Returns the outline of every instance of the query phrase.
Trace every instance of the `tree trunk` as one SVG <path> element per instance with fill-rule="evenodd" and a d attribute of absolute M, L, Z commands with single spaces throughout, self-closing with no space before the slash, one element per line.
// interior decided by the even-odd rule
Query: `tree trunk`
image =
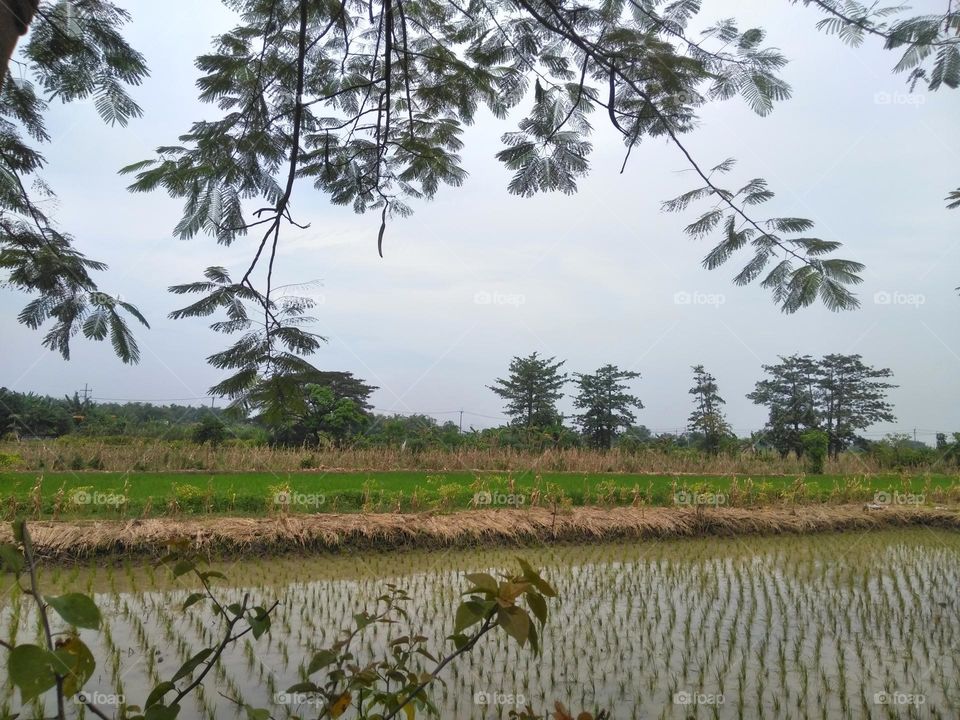
<path fill-rule="evenodd" d="M 20 36 L 26 33 L 39 5 L 39 0 L 2 0 L 0 4 L 0 89 L 7 75 L 10 60 Z"/>

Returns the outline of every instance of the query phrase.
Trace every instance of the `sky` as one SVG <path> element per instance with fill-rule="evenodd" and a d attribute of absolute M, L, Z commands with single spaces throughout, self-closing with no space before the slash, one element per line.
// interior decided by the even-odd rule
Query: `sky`
<path fill-rule="evenodd" d="M 960 135 L 955 131 L 960 92 L 908 93 L 904 77 L 890 72 L 898 57 L 869 39 L 857 50 L 815 30 L 818 12 L 780 0 L 705 1 L 704 20 L 736 16 L 742 27 L 760 26 L 791 61 L 783 73 L 794 94 L 763 119 L 736 99 L 703 107 L 699 126 L 684 142 L 704 167 L 737 157 L 731 187 L 763 176 L 778 195 L 763 210 L 770 216 L 810 217 L 817 236 L 845 244 L 837 255 L 865 263 L 859 310 L 835 314 L 818 305 L 785 316 L 760 286 L 737 287 L 730 281 L 744 261 L 709 271 L 700 266 L 711 240 L 692 241 L 682 231 L 699 213 L 664 214 L 660 203 L 698 185 L 679 152 L 665 141 L 644 140 L 620 175 L 623 147 L 617 133 L 596 117 L 591 174 L 574 194 L 518 198 L 507 193 L 510 174 L 494 157 L 512 124 L 483 114 L 464 134 L 463 165 L 470 175 L 462 188 L 442 188 L 434 201 L 414 204 L 415 214 L 388 225 L 382 260 L 375 251 L 379 217 L 333 206 L 307 182 L 293 193 L 293 214 L 308 230 L 285 229 L 275 271 L 279 283 L 315 282 L 308 292 L 317 302 L 313 330 L 329 340 L 311 360 L 321 369 L 350 371 L 379 388 L 371 398 L 379 411 L 430 414 L 478 428 L 502 423 L 503 402 L 486 387 L 504 374 L 512 356 L 535 352 L 565 360 L 569 372 L 591 372 L 607 362 L 642 373 L 630 386 L 644 404 L 637 421 L 658 432 L 682 429 L 691 410 L 691 365 L 702 364 L 716 377 L 732 428 L 743 435 L 764 425 L 765 411 L 745 398 L 768 365 L 787 354 L 859 353 L 869 365 L 890 368 L 899 387 L 889 393 L 898 421 L 871 427 L 868 437 L 904 431 L 932 443 L 934 433 L 960 431 L 960 262 L 960 211 L 946 211 L 944 196 L 959 185 Z M 42 335 L 15 322 L 26 297 L 0 288 L 0 386 L 61 396 L 89 386 L 95 399 L 209 403 L 208 388 L 224 377 L 204 359 L 226 345 L 202 320 L 169 320 L 166 313 L 186 303 L 165 291 L 169 285 L 198 280 L 204 267 L 217 264 L 242 273 L 259 238 L 251 236 L 223 249 L 207 236 L 183 242 L 172 236 L 182 203 L 161 193 L 130 194 L 117 170 L 174 141 L 194 120 L 217 117 L 217 109 L 196 101 L 194 57 L 208 48 L 211 36 L 232 26 L 231 13 L 216 3 L 188 3 L 192 23 L 170 23 L 170 6 L 187 2 L 123 1 L 134 17 L 126 36 L 147 58 L 152 74 L 134 94 L 145 114 L 125 128 L 104 126 L 90 102 L 53 107 L 47 119 L 52 136 L 44 177 L 58 194 L 55 216 L 82 252 L 111 266 L 99 279 L 101 288 L 139 306 L 153 326 L 137 332 L 143 361 L 127 367 L 114 358 L 108 344 L 76 340 L 70 362 L 41 346 Z M 915 13 L 942 11 L 941 2 L 914 2 Z M 559 409 L 572 413 L 569 396 Z"/>

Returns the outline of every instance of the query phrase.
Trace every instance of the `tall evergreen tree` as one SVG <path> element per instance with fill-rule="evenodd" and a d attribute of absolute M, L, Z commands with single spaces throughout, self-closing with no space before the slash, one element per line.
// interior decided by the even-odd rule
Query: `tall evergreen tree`
<path fill-rule="evenodd" d="M 705 370 L 703 364 L 692 367 L 694 378 L 694 385 L 688 392 L 694 396 L 695 407 L 688 419 L 688 429 L 701 436 L 701 447 L 708 452 L 715 453 L 719 451 L 723 439 L 731 434 L 730 427 L 726 421 L 721 406 L 726 402 L 719 394 L 715 378 Z"/>
<path fill-rule="evenodd" d="M 864 364 L 860 355 L 829 354 L 819 362 L 820 417 L 822 429 L 829 435 L 828 453 L 835 457 L 856 439 L 856 431 L 864 429 L 877 422 L 891 422 L 895 419 L 892 407 L 886 400 L 886 391 L 898 387 L 883 380 L 892 377 L 891 369 L 875 369 Z"/>
<path fill-rule="evenodd" d="M 562 419 L 556 407 L 556 403 L 562 396 L 562 388 L 568 381 L 568 375 L 560 370 L 566 361 L 556 361 L 556 357 L 542 358 L 535 352 L 526 357 L 514 357 L 510 362 L 507 379 L 499 378 L 488 388 L 507 401 L 505 409 L 513 424 L 530 429 L 551 427 L 557 425 Z"/>
<path fill-rule="evenodd" d="M 770 377 L 757 383 L 754 391 L 746 396 L 757 404 L 767 405 L 769 412 L 766 432 L 771 443 L 784 455 L 792 451 L 800 457 L 803 453 L 802 434 L 808 430 L 823 430 L 829 437 L 829 453 L 834 457 L 854 441 L 858 430 L 862 430 L 877 422 L 894 420 L 892 407 L 886 400 L 886 391 L 897 386 L 883 381 L 893 375 L 889 369 L 875 369 L 864 364 L 860 355 L 830 354 L 817 361 L 808 355 L 783 357 L 778 365 L 763 367 Z"/>
<path fill-rule="evenodd" d="M 643 405 L 639 398 L 629 393 L 627 381 L 639 378 L 641 373 L 621 370 L 614 365 L 608 363 L 592 374 L 574 373 L 578 386 L 578 394 L 574 399 L 575 406 L 583 411 L 576 418 L 576 422 L 591 446 L 608 450 L 622 428 L 628 428 L 637 420 L 632 409 L 642 409 Z"/>
<path fill-rule="evenodd" d="M 764 365 L 763 369 L 769 377 L 757 383 L 753 392 L 746 396 L 756 404 L 768 407 L 767 438 L 783 456 L 793 451 L 798 457 L 803 455 L 802 435 L 806 430 L 818 428 L 817 414 L 818 370 L 816 361 L 809 355 L 793 355 L 780 358 L 781 362 L 775 365 Z"/>

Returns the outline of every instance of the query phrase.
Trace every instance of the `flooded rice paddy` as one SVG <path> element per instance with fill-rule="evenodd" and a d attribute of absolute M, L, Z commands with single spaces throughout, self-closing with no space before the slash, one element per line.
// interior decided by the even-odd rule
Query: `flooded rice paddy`
<path fill-rule="evenodd" d="M 802 536 L 718 538 L 499 550 L 445 551 L 246 559 L 211 564 L 229 577 L 216 583 L 226 602 L 239 601 L 245 592 L 262 604 L 280 601 L 269 636 L 241 639 L 206 681 L 204 692 L 189 697 L 179 717 L 242 718 L 245 712 L 219 694 L 271 710 L 273 717 L 316 717 L 318 708 L 291 703 L 285 689 L 302 680 L 311 653 L 332 643 L 360 609 L 374 610 L 375 599 L 390 581 L 404 587 L 416 601 L 408 606 L 413 630 L 431 638 L 433 651 L 449 651 L 454 609 L 465 586 L 463 572 L 516 568 L 515 556 L 526 558 L 558 589 L 538 659 L 499 632 L 485 637 L 471 655 L 448 667 L 432 693 L 444 720 L 504 718 L 522 701 L 544 711 L 558 699 L 575 711 L 608 708 L 613 718 L 958 718 L 960 709 L 960 534 L 922 528 L 913 530 Z M 185 577 L 174 581 L 167 569 L 133 561 L 113 567 L 49 567 L 40 578 L 47 592 L 92 591 L 105 619 L 101 632 L 81 631 L 99 663 L 85 690 L 107 704 L 121 698 L 141 706 L 150 688 L 171 676 L 188 657 L 216 641 L 220 625 L 208 605 L 180 606 L 197 587 Z M 0 635 L 9 642 L 39 642 L 38 622 L 29 600 L 13 589 L 0 600 Z M 405 626 L 367 628 L 357 649 L 360 658 L 376 655 L 391 638 L 409 632 Z M 7 685 L 0 689 L 0 714 L 22 710 L 25 717 L 41 716 L 39 705 L 19 708 L 19 695 Z"/>

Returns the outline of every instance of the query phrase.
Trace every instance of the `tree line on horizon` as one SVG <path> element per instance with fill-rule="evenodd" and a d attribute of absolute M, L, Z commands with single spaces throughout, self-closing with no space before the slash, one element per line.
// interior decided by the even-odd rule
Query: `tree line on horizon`
<path fill-rule="evenodd" d="M 691 410 L 684 433 L 655 435 L 636 418 L 644 403 L 629 388 L 642 375 L 607 363 L 591 373 L 565 372 L 565 361 L 535 353 L 511 358 L 505 377 L 498 377 L 487 387 L 503 400 L 508 423 L 494 428 L 462 430 L 455 422 L 440 423 L 428 415 L 386 415 L 375 412 L 369 398 L 377 388 L 348 372 L 326 371 L 305 376 L 296 393 L 284 402 L 284 412 L 263 412 L 244 416 L 235 409 L 138 403 L 94 403 L 75 396 L 58 399 L 0 388 L 0 437 L 111 436 L 140 436 L 213 443 L 238 442 L 291 447 L 334 447 L 399 446 L 412 451 L 431 446 L 454 449 L 471 443 L 480 447 L 512 447 L 532 450 L 578 447 L 630 450 L 645 448 L 688 449 L 713 454 L 763 450 L 801 457 L 817 450 L 823 439 L 823 453 L 835 457 L 849 449 L 865 450 L 870 443 L 859 434 L 876 422 L 894 422 L 893 409 L 887 399 L 892 371 L 868 366 L 859 355 L 828 354 L 820 358 L 797 354 L 779 358 L 777 363 L 763 366 L 764 375 L 746 397 L 767 409 L 766 427 L 745 439 L 736 436 L 726 418 L 718 381 L 703 365 L 692 366 Z M 569 419 L 556 407 L 572 383 L 574 413 Z M 904 438 L 895 439 L 901 445 L 910 445 Z M 944 434 L 937 446 L 948 444 Z"/>
<path fill-rule="evenodd" d="M 892 377 L 892 370 L 868 367 L 859 355 L 828 354 L 819 359 L 798 354 L 780 358 L 780 363 L 762 366 L 766 375 L 746 397 L 769 411 L 764 431 L 767 441 L 782 455 L 804 455 L 817 432 L 826 435 L 826 452 L 834 458 L 858 439 L 857 433 L 880 421 L 894 422 L 893 408 L 885 397 L 888 390 L 898 387 L 884 380 Z M 608 363 L 591 374 L 573 373 L 572 377 L 562 370 L 565 361 L 541 357 L 535 352 L 525 357 L 513 357 L 506 378 L 500 378 L 489 388 L 506 401 L 505 411 L 513 424 L 530 429 L 548 430 L 563 425 L 564 418 L 557 409 L 557 403 L 563 396 L 562 387 L 573 381 L 577 388 L 573 405 L 580 411 L 571 418 L 590 446 L 609 450 L 618 436 L 631 428 L 636 420 L 634 411 L 644 408 L 639 398 L 629 393 L 627 383 L 641 376 Z M 689 390 L 694 406 L 686 424 L 699 449 L 715 454 L 737 439 L 723 413 L 724 398 L 720 395 L 716 378 L 701 365 L 692 366 L 693 384 Z"/>

